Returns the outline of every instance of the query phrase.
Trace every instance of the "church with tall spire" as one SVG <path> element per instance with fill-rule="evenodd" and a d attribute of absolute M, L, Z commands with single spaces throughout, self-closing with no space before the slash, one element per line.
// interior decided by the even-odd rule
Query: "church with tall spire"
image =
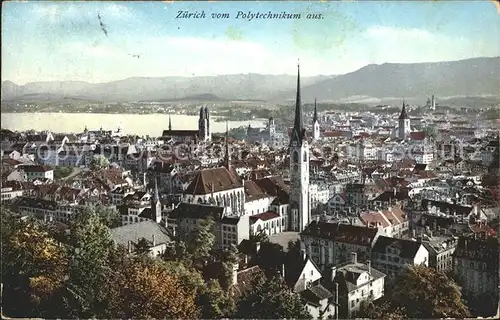
<path fill-rule="evenodd" d="M 311 219 L 309 188 L 309 146 L 306 137 L 306 131 L 303 124 L 303 118 L 301 102 L 300 83 L 300 65 L 298 65 L 297 78 L 297 87 L 295 113 L 295 118 L 289 145 L 290 159 L 290 207 L 289 230 L 300 232 L 308 225 Z"/>
<path fill-rule="evenodd" d="M 320 139 L 320 127 L 318 118 L 317 107 L 317 102 L 315 98 L 314 105 L 314 111 L 312 127 L 313 127 L 313 141 L 316 141 Z"/>
<path fill-rule="evenodd" d="M 412 132 L 410 124 L 411 121 L 407 113 L 405 101 L 403 99 L 403 104 L 400 115 L 398 119 L 398 127 L 394 129 L 393 135 L 397 138 L 402 140 L 409 139 L 411 132 Z"/>

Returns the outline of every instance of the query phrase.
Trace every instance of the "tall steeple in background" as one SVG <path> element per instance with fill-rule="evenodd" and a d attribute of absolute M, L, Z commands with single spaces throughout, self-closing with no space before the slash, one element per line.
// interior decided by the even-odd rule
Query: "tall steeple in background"
<path fill-rule="evenodd" d="M 318 120 L 317 107 L 317 100 L 315 97 L 314 104 L 314 108 L 313 123 L 314 123 Z"/>
<path fill-rule="evenodd" d="M 300 146 L 301 145 L 305 135 L 305 131 L 303 125 L 303 120 L 301 107 L 301 103 L 300 80 L 300 64 L 298 64 L 297 77 L 297 88 L 296 99 L 295 116 L 294 125 L 291 138 L 290 143 L 296 143 Z"/>
<path fill-rule="evenodd" d="M 171 117 L 169 114 L 169 126 L 168 127 L 169 131 L 172 131 Z"/>
<path fill-rule="evenodd" d="M 400 116 L 399 115 L 399 119 L 408 119 L 408 115 L 407 114 L 405 101 L 403 98 L 403 104 Z"/>

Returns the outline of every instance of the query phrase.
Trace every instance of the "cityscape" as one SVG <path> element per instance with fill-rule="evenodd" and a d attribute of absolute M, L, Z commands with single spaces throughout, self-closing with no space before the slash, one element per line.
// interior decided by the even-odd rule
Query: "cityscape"
<path fill-rule="evenodd" d="M 429 12 L 485 12 L 484 17 L 476 21 L 478 30 L 498 35 L 500 24 L 493 4 L 485 2 L 453 2 L 435 7 L 406 3 L 383 6 L 377 3 L 216 3 L 70 3 L 40 2 L 6 3 L 2 15 L 2 60 L 10 64 L 2 70 L 1 133 L 1 234 L 2 255 L 1 318 L 248 319 L 496 319 L 500 317 L 500 49 L 486 40 L 480 45 L 464 46 L 468 28 L 458 43 L 447 32 L 459 27 L 455 24 L 417 29 L 404 24 L 429 18 Z M 348 25 L 351 14 L 359 24 L 365 19 L 367 35 L 384 44 L 407 43 L 422 54 L 388 53 L 365 64 L 358 47 L 376 42 L 341 44 L 302 35 L 301 42 L 314 47 L 312 51 L 289 43 L 285 26 L 328 32 L 321 24 Z M 125 56 L 116 48 L 134 48 L 112 37 L 131 38 L 157 28 L 171 51 L 167 67 L 158 64 L 163 58 L 152 51 L 128 51 Z M 400 27 L 398 35 L 373 20 L 372 14 L 387 15 L 410 6 L 417 13 L 391 17 Z M 338 66 L 321 55 L 326 41 L 330 51 L 352 50 Z M 83 41 L 94 41 L 89 52 L 81 46 L 72 54 L 74 35 L 66 35 L 68 27 Z M 30 53 L 32 44 L 44 41 L 65 44 L 53 50 L 41 47 L 38 55 Z M 440 39 L 450 50 L 424 49 L 419 45 L 431 43 L 428 38 Z M 125 23 L 137 24 L 137 34 L 116 35 L 117 28 Z M 274 30 L 276 35 L 257 35 L 262 42 L 253 44 L 251 28 Z M 258 18 L 227 22 L 232 13 L 250 12 Z M 206 23 L 213 40 L 196 20 L 219 16 L 221 21 Z M 196 38 L 183 29 L 197 22 L 200 36 Z M 150 39 L 140 42 L 164 52 L 165 47 Z M 32 40 L 43 29 L 55 33 L 43 39 Z M 276 45 L 289 49 L 276 49 L 282 60 L 266 50 Z M 305 12 L 318 21 L 302 21 L 298 12 Z M 201 46 L 206 45 L 206 61 L 199 61 Z M 268 37 L 283 37 L 282 43 L 266 42 Z M 162 30 L 166 18 L 173 30 Z M 224 29 L 224 42 L 214 35 Z M 149 16 L 151 26 L 140 21 Z M 183 13 L 180 23 L 174 16 Z"/>

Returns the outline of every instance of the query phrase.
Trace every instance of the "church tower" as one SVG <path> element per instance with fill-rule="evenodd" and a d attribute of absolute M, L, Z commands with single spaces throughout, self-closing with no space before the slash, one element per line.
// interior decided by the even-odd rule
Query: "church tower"
<path fill-rule="evenodd" d="M 151 199 L 151 208 L 153 215 L 153 220 L 154 218 L 157 223 L 160 223 L 162 218 L 162 207 L 161 202 L 159 196 L 157 181 L 157 177 L 154 177 L 154 193 L 152 198 Z"/>
<path fill-rule="evenodd" d="M 171 131 L 172 131 L 171 117 L 169 114 L 169 121 L 168 130 Z"/>
<path fill-rule="evenodd" d="M 410 125 L 410 119 L 407 114 L 406 109 L 406 105 L 403 99 L 403 106 L 398 120 L 399 124 L 398 127 L 398 138 L 401 139 L 406 139 L 410 132 L 411 132 Z"/>
<path fill-rule="evenodd" d="M 211 137 L 210 122 L 210 117 L 208 107 L 205 107 L 204 111 L 205 115 L 206 131 L 206 140 L 211 141 Z"/>
<path fill-rule="evenodd" d="M 200 108 L 199 125 L 199 137 L 201 141 L 206 141 L 207 133 L 207 126 L 206 113 L 204 108 L 202 107 Z"/>
<path fill-rule="evenodd" d="M 300 82 L 300 66 L 298 66 L 297 83 L 297 89 L 295 115 L 294 125 L 291 136 L 289 149 L 290 151 L 290 203 L 291 211 L 289 219 L 289 229 L 292 231 L 301 232 L 309 224 L 310 220 L 309 177 L 309 148 L 304 129 L 301 105 Z"/>
<path fill-rule="evenodd" d="M 317 102 L 315 98 L 314 104 L 314 108 L 313 123 L 313 140 L 315 141 L 319 140 L 320 136 L 320 128 L 318 119 L 317 108 Z"/>

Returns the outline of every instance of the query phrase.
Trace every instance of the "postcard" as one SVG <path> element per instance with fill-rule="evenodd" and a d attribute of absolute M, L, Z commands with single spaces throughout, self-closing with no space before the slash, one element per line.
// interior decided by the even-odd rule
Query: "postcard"
<path fill-rule="evenodd" d="M 500 178 L 500 1 L 6 1 L 2 3 L 1 128 L 0 132 L 2 257 L 1 314 L 4 318 L 204 319 L 316 319 L 499 318 Z"/>

